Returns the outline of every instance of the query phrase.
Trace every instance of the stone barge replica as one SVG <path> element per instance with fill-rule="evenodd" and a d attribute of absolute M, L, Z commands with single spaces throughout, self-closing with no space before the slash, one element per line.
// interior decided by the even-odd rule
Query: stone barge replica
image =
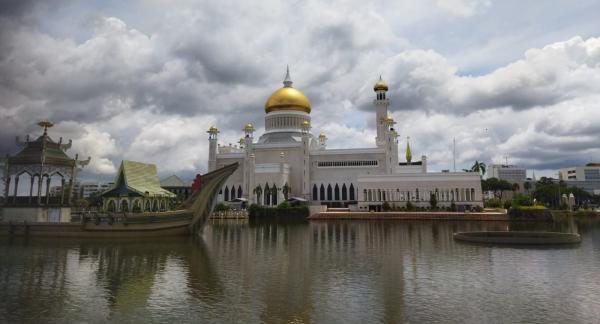
<path fill-rule="evenodd" d="M 64 237 L 114 238 L 118 237 L 131 238 L 139 237 L 185 235 L 197 233 L 204 225 L 214 206 L 221 186 L 238 167 L 238 163 L 230 164 L 206 174 L 202 178 L 202 184 L 190 197 L 173 210 L 167 211 L 168 199 L 175 195 L 159 187 L 155 166 L 137 162 L 123 161 L 113 187 L 106 191 L 102 212 L 82 212 L 76 218 L 71 213 L 73 188 L 78 170 L 90 162 L 90 158 L 80 161 L 77 155 L 71 159 L 65 152 L 71 148 L 72 141 L 63 144 L 62 138 L 57 142 L 49 138 L 48 129 L 54 125 L 49 121 L 43 121 L 37 124 L 43 128 L 43 134 L 34 140 L 30 140 L 28 135 L 24 142 L 17 137 L 17 145 L 21 148 L 19 152 L 2 160 L 5 192 L 0 211 L 0 235 L 14 235 Z M 51 192 L 51 183 L 59 181 L 58 191 Z M 77 218 L 81 221 L 72 222 Z"/>
<path fill-rule="evenodd" d="M 81 222 L 0 222 L 0 235 L 31 236 L 92 238 L 129 238 L 152 237 L 179 236 L 196 234 L 200 231 L 206 222 L 216 202 L 216 198 L 222 185 L 237 168 L 239 164 L 235 163 L 203 175 L 202 187 L 180 205 L 178 209 L 172 211 L 132 213 L 114 213 L 88 212 L 81 215 Z"/>

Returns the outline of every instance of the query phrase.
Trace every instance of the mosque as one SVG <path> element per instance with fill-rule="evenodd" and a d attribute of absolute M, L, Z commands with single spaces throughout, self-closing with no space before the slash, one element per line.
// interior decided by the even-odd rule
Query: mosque
<path fill-rule="evenodd" d="M 294 198 L 308 201 L 311 206 L 326 205 L 330 207 L 347 207 L 351 210 L 379 210 L 386 201 L 390 206 L 403 207 L 409 202 L 415 206 L 429 206 L 431 197 L 435 195 L 438 207 L 448 207 L 454 202 L 460 209 L 484 205 L 479 174 L 466 172 L 427 172 L 427 158 L 424 154 L 418 161 L 413 161 L 408 140 L 403 163 L 399 161 L 398 134 L 394 127 L 396 121 L 387 113 L 390 102 L 387 97 L 388 85 L 380 79 L 374 86 L 375 97 L 373 101 L 374 117 L 373 121 L 377 131 L 374 147 L 360 148 L 327 149 L 327 136 L 322 132 L 316 137 L 311 131 L 311 102 L 301 91 L 294 87 L 288 69 L 282 87 L 276 90 L 265 102 L 265 133 L 255 139 L 255 126 L 247 123 L 243 128 L 244 135 L 236 146 L 218 144 L 219 129 L 213 125 L 207 132 L 209 136 L 209 152 L 208 167 L 210 171 L 231 163 L 238 162 L 240 166 L 224 185 L 219 195 L 219 201 L 232 201 L 241 198 L 260 205 L 274 206 L 289 198 Z"/>

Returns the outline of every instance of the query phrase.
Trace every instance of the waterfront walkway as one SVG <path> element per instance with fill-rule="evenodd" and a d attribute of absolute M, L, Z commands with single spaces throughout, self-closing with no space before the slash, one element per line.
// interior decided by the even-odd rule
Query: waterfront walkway
<path fill-rule="evenodd" d="M 508 221 L 509 217 L 508 214 L 499 212 L 447 212 L 443 211 L 439 212 L 360 212 L 338 211 L 327 211 L 314 214 L 309 217 L 310 220 L 330 220 L 334 219 L 339 220 L 464 220 L 487 221 Z"/>

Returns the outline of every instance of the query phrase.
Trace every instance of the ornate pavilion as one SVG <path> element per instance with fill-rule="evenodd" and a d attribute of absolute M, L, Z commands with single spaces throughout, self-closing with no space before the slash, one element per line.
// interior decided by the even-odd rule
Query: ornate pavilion
<path fill-rule="evenodd" d="M 37 124 L 43 128 L 43 134 L 33 141 L 27 136 L 24 142 L 17 137 L 16 141 L 21 150 L 13 156 L 6 155 L 4 168 L 5 196 L 2 217 L 7 220 L 59 221 L 70 217 L 70 210 L 61 210 L 61 207 L 71 206 L 73 187 L 79 167 L 83 167 L 89 163 L 91 158 L 81 161 L 76 153 L 75 158 L 69 157 L 65 152 L 72 147 L 72 140 L 67 143 L 63 143 L 62 136 L 57 143 L 48 135 L 48 129 L 52 127 L 53 123 L 49 121 L 43 121 Z M 53 197 L 50 193 L 51 181 L 60 180 L 60 195 Z M 33 212 L 27 208 L 38 208 Z"/>

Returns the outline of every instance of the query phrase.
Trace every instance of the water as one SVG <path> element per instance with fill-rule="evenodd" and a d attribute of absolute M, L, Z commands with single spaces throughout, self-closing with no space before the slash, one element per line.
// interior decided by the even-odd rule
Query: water
<path fill-rule="evenodd" d="M 525 248 L 473 245 L 453 241 L 452 232 L 470 230 L 531 229 L 531 225 L 512 225 L 502 222 L 363 222 L 354 221 L 255 225 L 228 223 L 208 225 L 200 239 L 182 238 L 124 241 L 104 241 L 49 239 L 0 239 L 0 322 L 60 323 L 73 322 L 195 323 L 199 322 L 244 323 L 374 323 L 423 322 L 488 323 L 600 323 L 600 222 L 594 222 L 578 226 L 584 242 L 573 248 Z M 566 226 L 537 224 L 535 230 L 566 230 Z"/>

